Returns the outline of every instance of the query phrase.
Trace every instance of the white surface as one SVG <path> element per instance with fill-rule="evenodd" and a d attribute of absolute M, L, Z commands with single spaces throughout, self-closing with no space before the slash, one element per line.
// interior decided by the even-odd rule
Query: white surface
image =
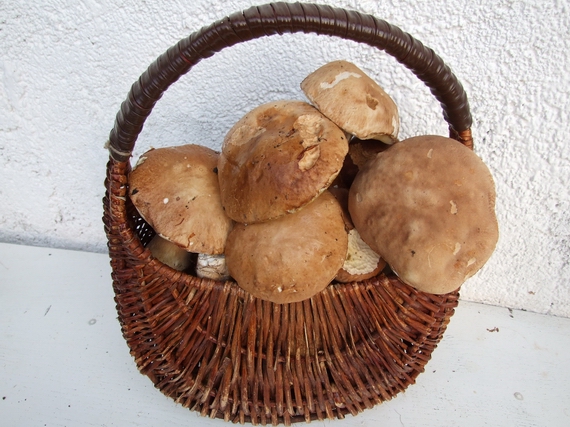
<path fill-rule="evenodd" d="M 125 0 L 43 0 L 3 0 L 0 4 L 0 230 L 0 241 L 104 252 L 105 241 L 100 220 L 106 152 L 102 148 L 130 86 L 158 55 L 182 38 L 213 21 L 263 1 L 245 0 L 176 2 Z M 324 0 L 320 3 L 358 9 L 394 23 L 434 49 L 451 66 L 468 92 L 474 117 L 473 130 L 477 152 L 489 166 L 496 179 L 501 237 L 495 254 L 481 273 L 464 286 L 462 296 L 466 299 L 570 317 L 570 161 L 565 123 L 570 122 L 570 49 L 569 42 L 570 14 L 568 2 L 496 1 L 428 1 Z M 199 142 L 216 148 L 231 125 L 248 110 L 273 99 L 302 97 L 298 83 L 321 63 L 336 59 L 350 59 L 372 75 L 396 100 L 402 115 L 402 137 L 425 133 L 447 134 L 438 104 L 418 80 L 384 54 L 354 43 L 304 35 L 277 36 L 233 47 L 201 63 L 167 92 L 149 119 L 137 147 L 136 155 L 152 146 Z"/>
<path fill-rule="evenodd" d="M 149 379 L 138 372 L 121 335 L 114 304 L 107 255 L 53 249 L 0 244 L 0 411 L 3 426 L 144 426 L 197 425 L 221 427 L 231 424 L 202 417 L 174 403 L 153 387 Z M 570 343 L 570 319 L 542 315 L 461 301 L 444 337 L 417 383 L 391 401 L 381 404 L 354 417 L 328 422 L 313 422 L 309 425 L 337 427 L 360 426 L 388 427 L 413 426 L 435 427 L 528 426 L 562 427 L 570 425 L 570 371 L 567 366 Z"/>

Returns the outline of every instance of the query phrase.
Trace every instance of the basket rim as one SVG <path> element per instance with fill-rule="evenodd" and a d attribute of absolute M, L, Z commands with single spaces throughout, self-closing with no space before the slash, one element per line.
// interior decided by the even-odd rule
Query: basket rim
<path fill-rule="evenodd" d="M 230 15 L 198 30 L 174 45 L 156 59 L 132 86 L 116 117 L 114 126 L 109 135 L 108 146 L 110 157 L 118 161 L 127 161 L 132 154 L 136 141 L 145 121 L 164 92 L 183 75 L 187 73 L 199 62 L 226 48 L 242 42 L 269 36 L 303 32 L 346 39 L 366 44 L 386 52 L 414 73 L 431 91 L 442 107 L 444 120 L 448 123 L 450 137 L 472 148 L 473 142 L 471 131 L 472 119 L 468 99 L 463 87 L 448 65 L 430 48 L 396 26 L 368 14 L 327 5 L 300 3 L 275 2 L 253 7 Z"/>

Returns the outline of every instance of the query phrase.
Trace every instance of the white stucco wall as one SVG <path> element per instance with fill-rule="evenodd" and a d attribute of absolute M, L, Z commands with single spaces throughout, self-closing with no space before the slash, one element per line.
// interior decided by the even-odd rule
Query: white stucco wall
<path fill-rule="evenodd" d="M 103 148 L 119 107 L 132 83 L 160 53 L 199 27 L 260 2 L 245 0 L 139 1 L 83 0 L 3 0 L 0 4 L 0 241 L 102 252 L 107 248 L 101 220 L 104 173 L 108 154 Z M 496 251 L 485 267 L 462 287 L 462 299 L 570 317 L 570 158 L 567 131 L 570 108 L 570 7 L 568 1 L 431 1 L 321 0 L 325 3 L 367 12 L 401 27 L 435 50 L 450 65 L 467 90 L 473 114 L 476 150 L 493 172 L 497 187 L 497 210 L 501 233 Z M 298 86 L 305 75 L 321 64 L 334 59 L 348 59 L 359 65 L 379 82 L 400 106 L 403 137 L 430 133 L 447 134 L 438 104 L 419 80 L 385 54 L 347 41 L 303 35 L 266 38 L 228 49 L 198 65 L 166 93 L 147 122 L 136 146 L 136 156 L 150 147 L 199 142 L 217 149 L 228 128 L 249 109 L 269 100 L 303 97 Z"/>

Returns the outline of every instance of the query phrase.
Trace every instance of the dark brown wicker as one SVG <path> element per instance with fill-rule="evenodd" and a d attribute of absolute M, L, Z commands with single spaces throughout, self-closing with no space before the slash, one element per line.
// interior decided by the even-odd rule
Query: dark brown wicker
<path fill-rule="evenodd" d="M 127 181 L 132 150 L 146 118 L 165 90 L 196 63 L 224 48 L 251 39 L 276 34 L 301 32 L 340 37 L 371 45 L 386 51 L 411 70 L 425 83 L 440 102 L 452 136 L 472 148 L 470 110 L 463 88 L 449 69 L 434 52 L 398 28 L 372 16 L 332 7 L 312 4 L 272 3 L 236 13 L 196 32 L 172 47 L 155 61 L 132 87 L 118 114 L 110 137 L 104 215 L 117 308 L 123 334 L 139 369 L 167 396 L 200 414 L 240 423 L 273 424 L 339 418 L 359 412 L 391 398 L 415 382 L 441 338 L 458 302 L 458 293 L 431 295 L 416 291 L 388 273 L 357 284 L 332 284 L 319 294 L 303 302 L 279 305 L 254 298 L 231 281 L 224 283 L 201 279 L 173 270 L 154 259 L 145 246 L 155 232 L 138 215 L 128 198 Z"/>

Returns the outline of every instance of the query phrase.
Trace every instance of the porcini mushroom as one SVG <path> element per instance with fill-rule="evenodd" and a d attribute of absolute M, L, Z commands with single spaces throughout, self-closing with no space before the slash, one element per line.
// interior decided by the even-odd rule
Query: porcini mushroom
<path fill-rule="evenodd" d="M 154 258 L 155 258 L 172 268 L 179 271 L 184 271 L 189 269 L 194 265 L 196 256 L 195 254 L 189 252 L 175 244 L 156 234 L 150 241 L 147 246 Z"/>
<path fill-rule="evenodd" d="M 339 270 L 335 278 L 338 282 L 345 283 L 366 280 L 379 274 L 386 265 L 386 262 L 364 242 L 355 228 L 349 230 L 348 239 L 348 245 L 347 254 L 343 266 Z"/>
<path fill-rule="evenodd" d="M 354 165 L 359 169 L 363 167 L 365 163 L 366 163 L 372 159 L 380 152 L 384 151 L 391 146 L 376 140 L 364 140 L 354 137 L 349 142 L 349 150 L 348 155 L 351 159 Z"/>
<path fill-rule="evenodd" d="M 391 98 L 377 83 L 354 64 L 346 61 L 334 61 L 324 65 L 305 78 L 301 84 L 301 88 L 310 101 L 326 116 L 345 131 L 361 139 L 376 139 L 388 144 L 392 144 L 396 141 L 399 130 L 399 116 L 396 104 Z"/>
<path fill-rule="evenodd" d="M 421 291 L 437 294 L 447 293 L 455 290 L 482 267 L 491 255 L 498 239 L 498 227 L 495 212 L 495 187 L 490 171 L 478 156 L 459 142 L 449 138 L 438 136 L 419 136 L 402 141 L 379 154 L 358 173 L 349 192 L 349 210 L 352 219 L 363 240 L 386 261 L 402 281 Z"/>
<path fill-rule="evenodd" d="M 297 212 L 269 221 L 253 224 L 237 223 L 229 235 L 226 250 L 226 258 L 230 274 L 242 288 L 259 298 L 277 303 L 298 302 L 309 298 L 329 285 L 344 262 L 347 249 L 348 239 L 340 206 L 330 192 L 326 191 L 316 199 Z"/>
<path fill-rule="evenodd" d="M 234 222 L 225 213 L 221 205 L 219 191 L 217 172 L 218 153 L 204 146 L 189 144 L 181 146 L 153 149 L 143 154 L 129 176 L 129 195 L 138 212 L 159 235 L 187 251 L 200 254 L 219 255 L 224 253 L 227 236 Z"/>
<path fill-rule="evenodd" d="M 224 254 L 215 255 L 205 254 L 198 254 L 196 264 L 196 275 L 202 278 L 206 278 L 219 281 L 224 281 L 230 278 L 225 256 Z"/>
<path fill-rule="evenodd" d="M 373 158 L 379 153 L 387 149 L 390 145 L 385 144 L 377 140 L 362 140 L 355 137 L 349 138 L 349 145 L 348 152 L 340 172 L 333 182 L 331 186 L 338 185 L 342 187 L 349 188 L 358 172 L 361 167 L 367 162 Z"/>
<path fill-rule="evenodd" d="M 348 244 L 347 253 L 343 265 L 337 273 L 335 280 L 342 283 L 361 281 L 375 276 L 381 272 L 387 263 L 363 241 L 358 232 L 354 227 L 348 209 L 348 201 L 349 189 L 337 186 L 333 186 L 328 190 L 337 200 L 342 208 L 343 218 L 348 235 Z"/>
<path fill-rule="evenodd" d="M 248 224 L 270 220 L 298 210 L 313 200 L 328 187 L 340 171 L 348 149 L 348 145 L 344 132 L 312 106 L 302 101 L 276 101 L 259 106 L 247 114 L 235 124 L 224 139 L 218 166 L 221 201 L 227 215 L 236 221 Z"/>

